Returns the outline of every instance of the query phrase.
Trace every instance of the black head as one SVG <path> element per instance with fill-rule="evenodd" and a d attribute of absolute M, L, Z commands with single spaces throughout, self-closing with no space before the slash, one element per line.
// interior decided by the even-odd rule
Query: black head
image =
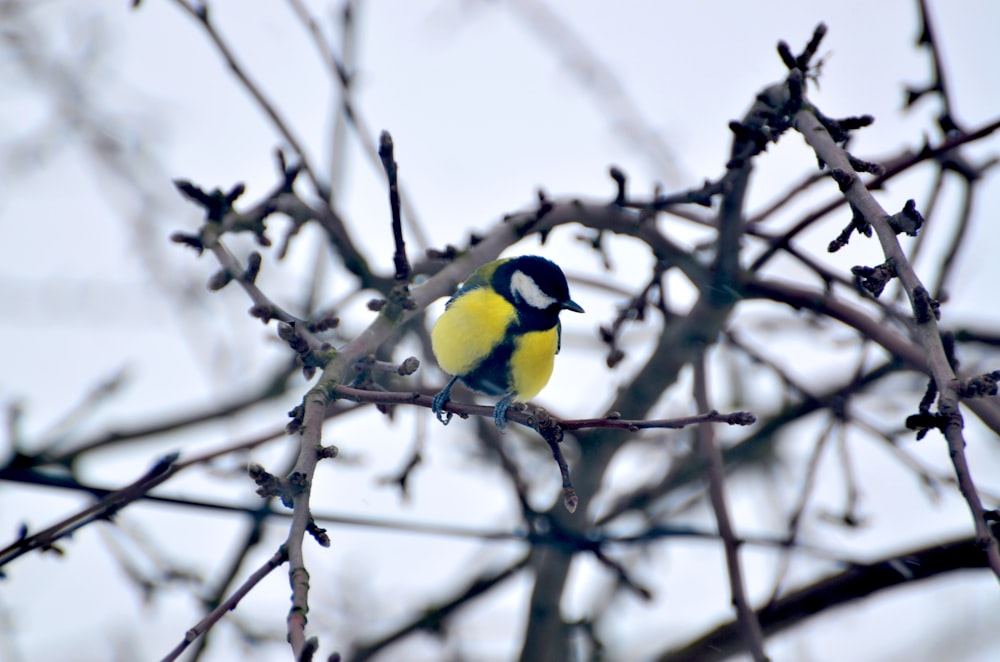
<path fill-rule="evenodd" d="M 523 325 L 530 318 L 536 318 L 535 323 L 529 325 L 543 328 L 551 328 L 557 321 L 559 312 L 564 309 L 583 313 L 582 307 L 570 299 L 568 284 L 564 274 L 556 264 L 540 256 L 521 256 L 502 263 L 494 272 L 491 283 L 494 289 L 514 305 L 518 310 Z"/>

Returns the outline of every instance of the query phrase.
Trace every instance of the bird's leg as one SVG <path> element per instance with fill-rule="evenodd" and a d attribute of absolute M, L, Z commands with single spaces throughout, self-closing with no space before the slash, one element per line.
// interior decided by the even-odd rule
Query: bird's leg
<path fill-rule="evenodd" d="M 514 393 L 508 393 L 495 405 L 494 412 L 494 420 L 498 429 L 502 431 L 506 424 L 507 411 L 514 399 Z"/>
<path fill-rule="evenodd" d="M 455 375 L 441 391 L 434 396 L 432 403 L 432 410 L 438 419 L 443 425 L 447 425 L 450 421 L 452 417 L 452 413 L 443 411 L 445 404 L 451 400 L 451 389 L 458 380 L 460 378 Z"/>

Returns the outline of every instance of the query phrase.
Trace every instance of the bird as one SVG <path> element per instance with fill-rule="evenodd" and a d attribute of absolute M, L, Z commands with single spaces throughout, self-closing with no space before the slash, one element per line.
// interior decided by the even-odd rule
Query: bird
<path fill-rule="evenodd" d="M 507 411 L 513 401 L 525 401 L 537 395 L 549 381 L 561 342 L 560 312 L 566 310 L 582 314 L 585 310 L 571 299 L 566 278 L 559 266 L 545 258 L 535 255 L 523 255 L 490 262 L 478 268 L 446 303 L 445 310 L 435 323 L 431 333 L 432 349 L 439 366 L 452 377 L 445 387 L 433 397 L 432 410 L 439 421 L 446 426 L 452 415 L 442 409 L 450 399 L 453 386 L 459 380 L 473 390 L 492 396 L 502 396 L 494 408 L 493 418 L 498 429 L 505 428 Z"/>

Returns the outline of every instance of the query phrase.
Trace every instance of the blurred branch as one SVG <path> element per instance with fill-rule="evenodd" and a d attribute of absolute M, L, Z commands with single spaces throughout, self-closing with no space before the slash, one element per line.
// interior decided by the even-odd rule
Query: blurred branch
<path fill-rule="evenodd" d="M 295 152 L 319 197 L 328 202 L 330 198 L 330 191 L 318 175 L 318 171 L 311 165 L 308 154 L 290 126 L 278 111 L 274 103 L 268 99 L 259 85 L 252 79 L 231 48 L 218 31 L 210 19 L 209 6 L 206 0 L 195 5 L 194 0 L 173 0 L 176 4 L 199 24 L 224 60 L 231 71 L 245 89 L 253 98 L 258 107 L 263 110 L 278 131 Z"/>
<path fill-rule="evenodd" d="M 241 397 L 215 406 L 192 411 L 193 407 L 173 417 L 165 417 L 161 420 L 141 424 L 130 428 L 126 427 L 117 428 L 77 442 L 71 447 L 57 454 L 50 455 L 44 454 L 32 460 L 32 464 L 71 464 L 78 458 L 95 450 L 119 443 L 146 439 L 178 431 L 193 426 L 227 418 L 285 394 L 292 366 L 288 366 L 276 373 L 257 390 L 253 390 Z"/>
<path fill-rule="evenodd" d="M 954 107 L 944 70 L 943 57 L 936 38 L 933 23 L 926 0 L 917 0 L 921 24 L 920 34 L 917 40 L 917 45 L 926 47 L 930 53 L 932 65 L 932 82 L 922 89 L 908 88 L 906 106 L 910 107 L 926 94 L 932 92 L 937 93 L 941 99 L 942 109 L 938 117 L 938 123 L 940 128 L 946 135 L 954 133 L 964 133 L 954 115 Z"/>
<path fill-rule="evenodd" d="M 536 546 L 571 547 L 582 551 L 617 545 L 641 545 L 669 538 L 715 541 L 720 539 L 718 532 L 682 525 L 666 526 L 656 525 L 636 534 L 623 535 L 607 532 L 591 532 L 584 538 L 567 537 L 566 532 L 490 529 L 436 522 L 420 522 L 409 519 L 399 519 L 358 516 L 328 512 L 313 512 L 314 521 L 321 523 L 429 536 L 447 537 L 492 542 L 521 542 Z M 293 512 L 285 508 L 276 508 L 269 501 L 257 507 L 190 498 L 170 497 L 147 492 L 130 503 L 148 502 L 245 516 L 253 522 L 250 534 L 258 530 L 258 525 L 271 518 L 286 520 L 292 518 Z M 0 473 L 0 480 L 12 483 L 62 489 L 89 494 L 99 498 L 119 494 L 121 490 L 85 484 L 70 478 L 62 478 L 32 470 L 5 470 Z M 786 538 L 763 535 L 743 535 L 736 539 L 737 544 L 779 549 L 794 549 L 808 555 L 845 563 L 853 562 L 849 557 L 831 550 L 803 543 L 790 543 Z M 529 507 L 525 509 L 526 514 L 533 517 L 539 514 Z"/>
<path fill-rule="evenodd" d="M 431 633 L 440 633 L 446 629 L 448 619 L 462 606 L 522 571 L 531 559 L 531 553 L 497 571 L 483 574 L 460 590 L 457 596 L 442 603 L 425 607 L 418 617 L 377 640 L 359 644 L 348 658 L 354 662 L 361 662 L 371 659 L 381 651 L 417 632 L 424 631 Z"/>
<path fill-rule="evenodd" d="M 988 560 L 980 543 L 971 537 L 915 550 L 866 564 L 857 564 L 842 572 L 799 589 L 757 611 L 756 615 L 766 636 L 776 634 L 838 606 L 873 595 L 890 588 L 902 586 L 959 570 L 988 568 Z M 720 662 L 738 653 L 743 647 L 742 626 L 737 622 L 730 622 L 705 634 L 681 648 L 669 651 L 657 657 L 658 662 Z"/>
<path fill-rule="evenodd" d="M 49 456 L 55 455 L 59 446 L 65 442 L 72 429 L 80 425 L 100 408 L 121 392 L 128 383 L 127 369 L 123 367 L 116 370 L 109 376 L 90 387 L 83 395 L 80 401 L 63 414 L 44 431 L 39 434 L 33 445 L 43 449 L 42 454 Z"/>
<path fill-rule="evenodd" d="M 151 489 L 163 482 L 179 471 L 191 465 L 191 461 L 177 464 L 178 453 L 173 453 L 163 457 L 156 462 L 153 467 L 130 485 L 104 497 L 94 504 L 37 533 L 29 536 L 26 524 L 22 525 L 21 534 L 17 541 L 0 550 L 0 568 L 17 558 L 33 550 L 54 551 L 60 555 L 64 552 L 54 544 L 94 521 L 112 519 L 117 512 L 126 505 L 140 498 Z"/>
<path fill-rule="evenodd" d="M 595 52 L 584 39 L 573 31 L 569 24 L 544 2 L 537 0 L 517 0 L 504 6 L 534 33 L 540 45 L 550 49 L 560 58 L 580 88 L 586 92 L 610 120 L 610 124 L 623 135 L 629 148 L 645 156 L 655 175 L 670 181 L 677 180 L 677 160 L 666 142 L 651 126 L 616 74 Z"/>
<path fill-rule="evenodd" d="M 744 286 L 746 295 L 753 297 L 761 296 L 784 303 L 798 310 L 810 310 L 841 322 L 859 331 L 863 337 L 872 340 L 884 348 L 892 355 L 905 362 L 909 367 L 925 373 L 929 372 L 925 355 L 919 346 L 891 327 L 868 315 L 859 307 L 825 293 L 783 282 L 758 278 Z M 990 429 L 1000 435 L 1000 412 L 995 403 L 987 399 L 965 400 L 965 405 L 977 414 Z"/>
<path fill-rule="evenodd" d="M 707 466 L 710 499 L 725 551 L 732 602 L 737 612 L 743 639 L 747 648 L 756 662 L 763 662 L 768 659 L 763 646 L 763 637 L 760 625 L 747 598 L 736 538 L 729 514 L 726 501 L 724 481 L 725 467 L 710 425 L 699 425 L 697 430 L 699 442 L 699 454 Z M 709 407 L 708 391 L 704 358 L 694 363 L 694 398 L 699 408 L 705 409 Z"/>
<path fill-rule="evenodd" d="M 338 58 L 323 35 L 316 19 L 301 0 L 287 0 L 296 15 L 305 27 L 318 51 L 322 61 L 339 87 L 340 95 L 332 140 L 334 153 L 331 166 L 331 181 L 338 182 L 342 166 L 338 165 L 345 157 L 343 128 L 345 121 L 354 128 L 354 133 L 370 165 L 377 170 L 381 168 L 377 145 L 373 139 L 374 133 L 353 101 L 354 68 L 353 57 L 356 50 L 357 16 L 359 3 L 355 0 L 343 0 L 340 14 L 342 50 L 342 57 Z M 420 249 L 425 250 L 429 244 L 423 225 L 418 216 L 415 203 L 405 187 L 400 184 L 399 193 L 408 229 Z"/>
<path fill-rule="evenodd" d="M 955 267 L 959 262 L 958 258 L 960 251 L 970 235 L 968 229 L 974 207 L 975 198 L 978 187 L 974 186 L 974 180 L 964 179 L 964 193 L 962 197 L 962 206 L 958 214 L 958 220 L 952 232 L 951 241 L 942 255 L 937 281 L 933 287 L 933 298 L 939 300 L 946 298 L 948 291 L 949 280 Z M 988 168 L 993 167 L 999 161 L 992 159 L 975 170 L 976 177 L 982 176 Z"/>
<path fill-rule="evenodd" d="M 731 473 L 744 466 L 750 466 L 772 455 L 780 433 L 784 428 L 816 412 L 833 406 L 853 394 L 859 394 L 886 377 L 899 371 L 901 367 L 897 361 L 879 365 L 863 375 L 815 395 L 802 392 L 802 400 L 788 405 L 776 413 L 762 416 L 762 420 L 749 435 L 722 452 L 727 472 Z M 596 520 L 599 525 L 629 512 L 651 510 L 656 500 L 684 486 L 700 480 L 705 469 L 704 461 L 696 457 L 688 456 L 674 462 L 669 472 L 658 482 L 645 488 L 637 489 L 617 500 Z"/>
<path fill-rule="evenodd" d="M 194 18 L 204 30 L 233 73 L 268 117 L 294 151 L 323 206 L 311 208 L 317 221 L 321 224 L 338 250 L 342 253 L 345 265 L 367 284 L 371 279 L 371 273 L 361 251 L 355 244 L 343 220 L 331 205 L 331 192 L 309 159 L 308 154 L 272 102 L 266 97 L 261 89 L 249 76 L 227 43 L 221 36 L 210 19 L 208 5 L 204 3 L 196 5 L 188 0 L 174 0 L 184 11 Z M 309 207 L 303 201 L 302 206 Z"/>

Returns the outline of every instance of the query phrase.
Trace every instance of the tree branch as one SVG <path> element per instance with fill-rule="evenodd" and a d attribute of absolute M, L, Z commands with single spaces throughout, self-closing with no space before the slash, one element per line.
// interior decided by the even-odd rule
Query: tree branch
<path fill-rule="evenodd" d="M 963 423 L 959 406 L 958 379 L 945 352 L 937 322 L 937 317 L 927 291 L 903 251 L 896 237 L 897 231 L 889 224 L 889 216 L 863 184 L 848 155 L 832 138 L 810 107 L 795 114 L 795 127 L 803 136 L 822 162 L 828 165 L 832 172 L 843 172 L 841 188 L 846 198 L 874 229 L 887 259 L 891 261 L 899 278 L 907 292 L 914 312 L 915 331 L 928 367 L 939 392 L 938 411 L 948 419 L 943 429 L 959 484 L 960 490 L 968 505 L 973 519 L 977 538 L 986 548 L 990 566 L 1000 582 L 1000 547 L 987 526 L 984 509 L 972 478 L 965 453 L 965 442 L 962 432 Z"/>
<path fill-rule="evenodd" d="M 757 611 L 756 616 L 767 637 L 776 634 L 836 607 L 870 596 L 887 589 L 902 586 L 959 570 L 988 568 L 988 560 L 981 545 L 973 537 L 920 549 L 867 564 L 857 564 L 840 573 L 799 589 Z M 738 653 L 743 648 L 742 628 L 738 622 L 730 622 L 710 631 L 681 648 L 666 652 L 657 658 L 658 662 L 720 662 Z"/>
<path fill-rule="evenodd" d="M 725 467 L 715 440 L 712 427 L 707 425 L 699 425 L 697 429 L 699 444 L 699 453 L 706 465 L 709 484 L 709 496 L 725 551 L 732 601 L 737 613 L 744 642 L 756 662 L 765 662 L 768 658 L 764 650 L 761 628 L 746 595 L 736 536 L 729 517 L 724 484 Z M 694 398 L 698 407 L 704 409 L 709 406 L 706 372 L 703 359 L 694 363 Z"/>

